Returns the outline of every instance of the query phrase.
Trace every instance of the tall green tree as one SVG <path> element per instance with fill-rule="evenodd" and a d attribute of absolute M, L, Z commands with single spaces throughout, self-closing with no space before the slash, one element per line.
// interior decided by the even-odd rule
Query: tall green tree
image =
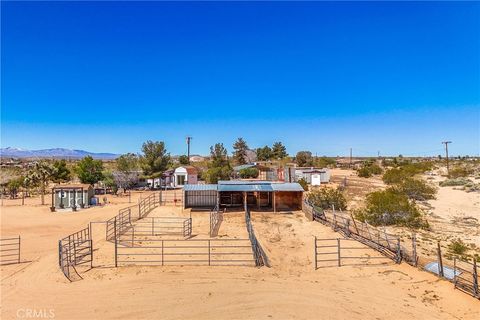
<path fill-rule="evenodd" d="M 310 151 L 300 151 L 298 152 L 297 153 L 295 159 L 296 164 L 300 167 L 314 166 L 314 160 Z"/>
<path fill-rule="evenodd" d="M 128 153 L 120 156 L 116 159 L 116 166 L 117 170 L 123 173 L 130 173 L 138 170 L 139 168 L 139 159 L 137 155 L 132 153 Z"/>
<path fill-rule="evenodd" d="M 257 156 L 257 160 L 262 161 L 267 161 L 271 159 L 272 157 L 272 150 L 269 146 L 265 146 L 262 148 L 257 148 L 256 151 Z"/>
<path fill-rule="evenodd" d="M 47 187 L 49 183 L 53 178 L 55 173 L 55 169 L 54 165 L 44 160 L 34 163 L 27 173 L 26 177 L 26 181 L 29 185 L 39 187 L 41 194 L 41 204 L 43 205 L 45 204 L 44 199 L 45 192 Z"/>
<path fill-rule="evenodd" d="M 218 143 L 210 148 L 210 162 L 207 170 L 203 172 L 202 178 L 209 183 L 218 183 L 219 180 L 227 180 L 230 178 L 232 171 L 228 158 L 228 154 L 226 149 L 222 143 Z"/>
<path fill-rule="evenodd" d="M 233 146 L 234 151 L 233 154 L 233 159 L 235 163 L 239 165 L 245 164 L 248 162 L 246 161 L 247 157 L 248 145 L 244 139 L 240 137 L 236 141 Z"/>
<path fill-rule="evenodd" d="M 159 177 L 168 167 L 171 160 L 170 154 L 166 151 L 165 145 L 163 141 L 159 141 L 155 142 L 150 140 L 143 143 L 142 148 L 143 155 L 141 157 L 141 166 L 146 176 L 153 178 Z"/>
<path fill-rule="evenodd" d="M 182 165 L 187 165 L 189 164 L 189 160 L 187 155 L 180 155 L 178 159 L 179 163 Z"/>
<path fill-rule="evenodd" d="M 286 147 L 281 143 L 283 142 L 275 142 L 272 147 L 272 157 L 277 160 L 283 159 L 284 158 L 288 156 L 287 152 L 286 151 Z"/>
<path fill-rule="evenodd" d="M 71 177 L 71 172 L 69 168 L 68 169 L 66 160 L 62 159 L 63 160 L 56 160 L 53 164 L 55 170 L 52 177 L 52 181 L 58 183 L 70 181 Z"/>
<path fill-rule="evenodd" d="M 94 160 L 91 156 L 87 156 L 77 163 L 75 170 L 79 178 L 82 183 L 87 183 L 92 185 L 103 179 L 103 164 L 101 160 Z"/>

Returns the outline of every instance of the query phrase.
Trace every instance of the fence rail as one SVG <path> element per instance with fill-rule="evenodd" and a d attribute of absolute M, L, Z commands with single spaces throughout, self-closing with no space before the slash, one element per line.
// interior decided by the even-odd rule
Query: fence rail
<path fill-rule="evenodd" d="M 147 217 L 140 220 L 129 226 L 128 231 L 129 234 L 133 234 L 133 236 L 144 236 L 167 235 L 182 235 L 183 237 L 187 237 L 191 236 L 192 230 L 192 218 L 170 217 Z M 119 236 L 126 233 L 127 232 L 122 232 Z"/>
<path fill-rule="evenodd" d="M 346 217 L 344 214 L 333 211 L 332 213 L 315 207 L 306 201 L 305 200 L 302 208 L 304 212 L 312 217 L 312 220 L 319 222 L 330 227 L 335 231 L 340 233 L 347 238 L 352 238 L 370 247 L 395 261 L 395 262 L 400 263 L 402 258 L 400 243 L 400 238 L 394 235 L 388 234 L 384 229 L 383 231 L 373 227 L 366 223 L 360 222 L 350 217 Z"/>
<path fill-rule="evenodd" d="M 93 260 L 93 252 L 90 228 L 88 227 L 59 240 L 58 244 L 59 262 L 60 268 L 64 274 L 70 281 L 74 281 L 77 277 L 81 278 L 76 269 L 76 266 L 87 264 L 89 263 L 91 269 Z"/>
<path fill-rule="evenodd" d="M 146 239 L 134 240 L 133 245 L 127 245 L 119 239 L 115 242 L 115 266 L 124 265 L 194 265 L 217 266 L 248 266 L 256 264 L 252 256 L 251 246 L 248 239 L 188 239 L 178 240 Z"/>
<path fill-rule="evenodd" d="M 344 236 L 362 243 L 374 249 L 398 263 L 404 261 L 411 265 L 433 273 L 444 279 L 453 282 L 456 288 L 477 298 L 480 298 L 479 287 L 479 282 L 476 261 L 472 263 L 455 258 L 452 266 L 443 261 L 439 243 L 438 245 L 436 262 L 430 258 L 420 257 L 417 252 L 417 242 L 415 233 L 410 239 L 400 239 L 400 237 L 387 233 L 385 229 L 376 228 L 366 223 L 361 222 L 349 217 L 342 213 L 325 211 L 310 204 L 305 200 L 302 209 L 307 217 L 330 227 Z M 319 248 L 315 240 L 316 250 Z M 317 251 L 315 251 L 315 258 L 317 259 Z"/>
<path fill-rule="evenodd" d="M 373 257 L 367 254 L 362 254 L 368 247 L 360 243 L 358 247 L 359 242 L 354 239 L 336 238 L 320 239 L 316 237 L 314 239 L 314 266 L 315 270 L 321 267 L 327 267 L 347 265 L 372 265 L 371 261 L 380 261 L 375 264 L 386 264 L 388 258 L 383 256 L 377 257 Z"/>
<path fill-rule="evenodd" d="M 20 263 L 21 255 L 20 256 L 21 246 L 21 239 L 20 234 L 18 237 L 2 238 L 0 240 L 0 265 L 4 265 L 15 264 Z"/>
<path fill-rule="evenodd" d="M 269 262 L 268 257 L 260 244 L 256 238 L 251 220 L 250 212 L 249 208 L 245 205 L 245 215 L 246 225 L 250 240 L 255 261 L 257 267 L 265 266 L 270 267 L 270 263 Z"/>

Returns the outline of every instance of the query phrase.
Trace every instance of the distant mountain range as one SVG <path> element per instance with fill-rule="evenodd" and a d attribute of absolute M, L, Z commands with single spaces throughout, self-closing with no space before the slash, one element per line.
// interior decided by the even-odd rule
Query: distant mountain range
<path fill-rule="evenodd" d="M 105 160 L 117 158 L 119 155 L 111 153 L 95 153 L 82 150 L 74 150 L 62 148 L 57 148 L 37 150 L 28 150 L 16 148 L 9 147 L 5 148 L 0 148 L 0 157 L 23 158 L 46 158 L 75 159 L 82 158 L 89 155 L 96 159 L 105 159 Z"/>

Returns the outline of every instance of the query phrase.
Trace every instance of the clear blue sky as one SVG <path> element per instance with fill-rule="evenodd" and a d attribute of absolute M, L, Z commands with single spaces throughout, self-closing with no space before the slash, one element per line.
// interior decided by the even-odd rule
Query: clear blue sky
<path fill-rule="evenodd" d="M 451 153 L 478 155 L 480 147 L 480 3 L 416 3 L 366 2 L 362 3 L 212 2 L 201 3 L 127 2 L 2 2 L 1 91 L 2 147 L 10 146 L 31 149 L 62 147 L 100 152 L 138 152 L 144 140 L 164 140 L 173 155 L 186 152 L 185 136 L 192 135 L 192 153 L 208 154 L 209 145 L 222 141 L 231 152 L 233 140 L 242 135 L 252 148 L 282 140 L 291 154 L 306 149 L 321 155 L 346 155 L 352 146 L 356 155 L 399 155 L 435 155 L 442 152 L 441 140 L 452 140 Z"/>

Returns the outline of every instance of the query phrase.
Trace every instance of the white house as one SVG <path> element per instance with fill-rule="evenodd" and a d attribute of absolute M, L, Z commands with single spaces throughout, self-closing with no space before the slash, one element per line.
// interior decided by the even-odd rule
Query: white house
<path fill-rule="evenodd" d="M 198 184 L 198 172 L 196 168 L 192 166 L 183 166 L 175 169 L 174 173 L 173 186 L 178 188 L 181 187 L 186 184 Z"/>

